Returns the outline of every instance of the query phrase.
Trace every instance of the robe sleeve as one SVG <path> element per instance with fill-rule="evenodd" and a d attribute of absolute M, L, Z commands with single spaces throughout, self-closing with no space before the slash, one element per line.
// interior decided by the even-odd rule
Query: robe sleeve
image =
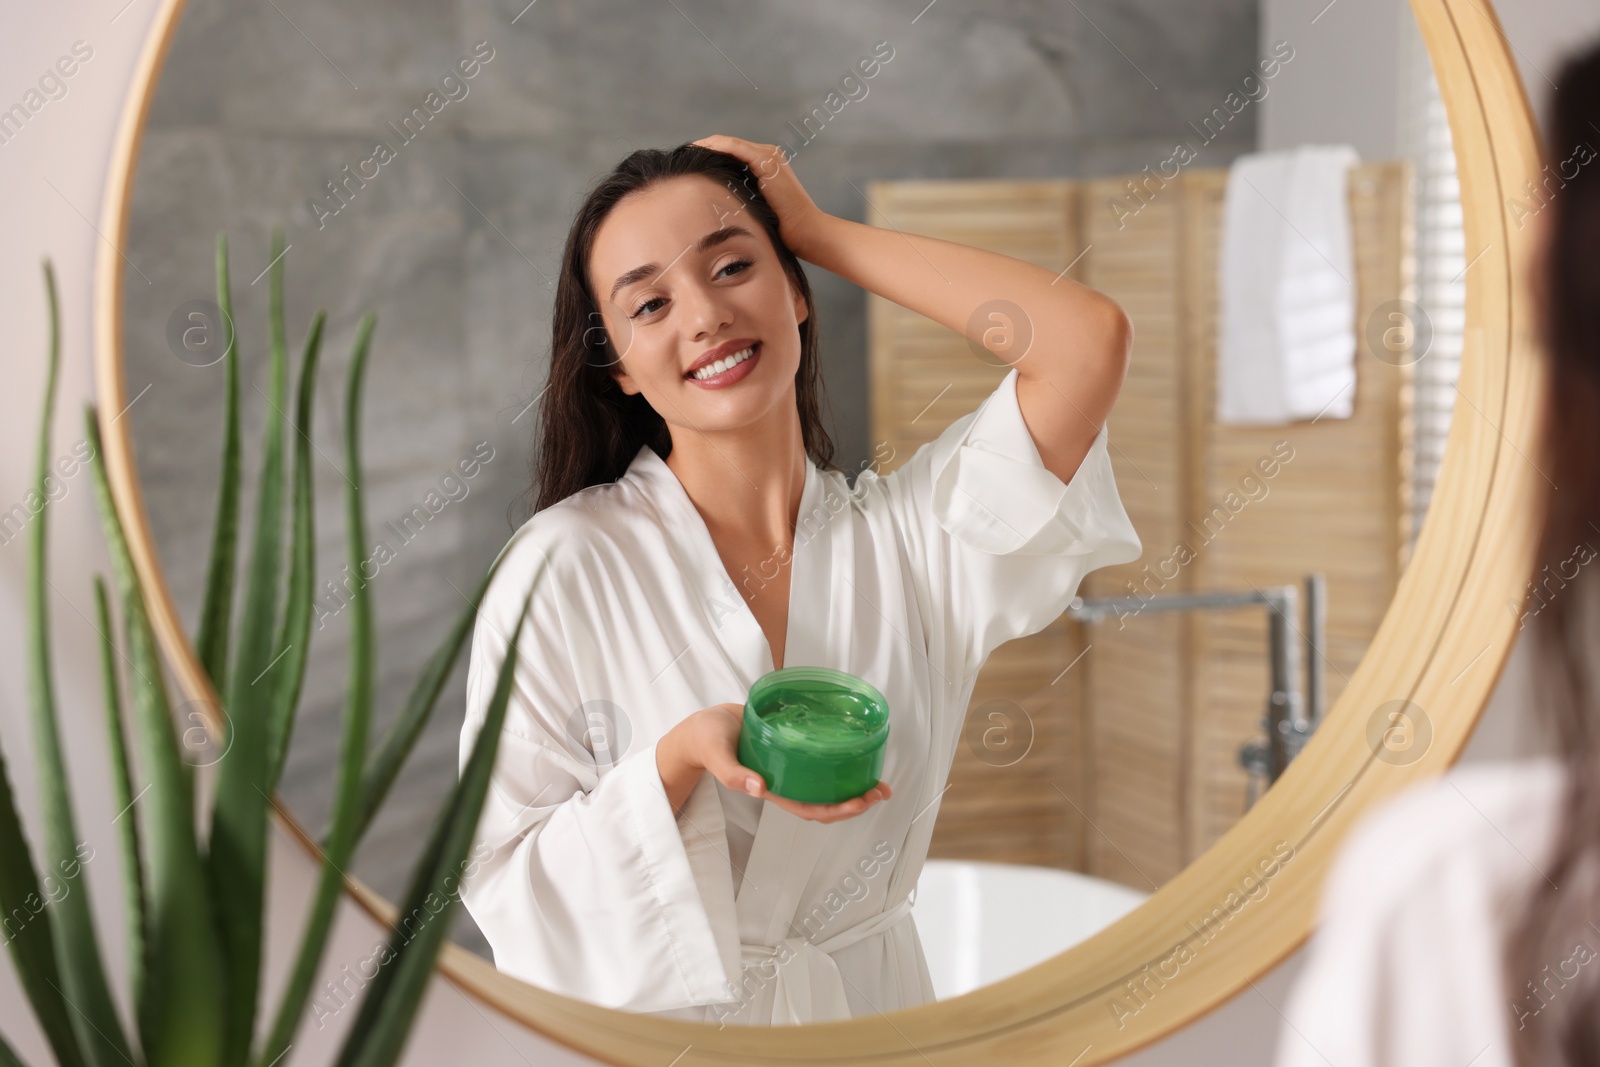
<path fill-rule="evenodd" d="M 497 970 L 543 988 L 607 1007 L 646 1012 L 729 1000 L 728 974 L 738 974 L 738 934 L 732 918 L 731 883 L 724 908 L 709 910 L 700 888 L 731 881 L 727 867 L 711 842 L 671 807 L 656 765 L 656 740 L 637 736 L 621 746 L 621 730 L 611 731 L 622 756 L 613 762 L 582 724 L 584 706 L 568 655 L 568 642 L 582 640 L 584 628 L 562 624 L 559 568 L 552 565 L 535 595 L 521 638 L 507 713 L 486 800 L 461 882 L 461 899 L 491 945 Z M 496 679 L 542 549 L 514 540 L 481 605 L 471 648 L 458 771 L 465 765 L 495 689 Z"/>
<path fill-rule="evenodd" d="M 883 480 L 895 483 L 887 496 L 916 580 L 933 626 L 941 627 L 964 653 L 968 670 L 976 670 L 1001 643 L 1042 630 L 1065 611 L 1085 574 L 1097 568 L 1138 559 L 1143 548 L 1121 502 L 1108 454 L 1108 428 L 1104 425 L 1068 484 L 1045 467 L 1020 410 L 1016 393 L 1018 372 L 1014 367 L 975 411 L 957 420 Z"/>

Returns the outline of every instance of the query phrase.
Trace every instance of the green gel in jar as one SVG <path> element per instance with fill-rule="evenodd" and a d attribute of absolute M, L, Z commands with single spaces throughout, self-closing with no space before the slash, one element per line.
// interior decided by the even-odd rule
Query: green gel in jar
<path fill-rule="evenodd" d="M 836 803 L 859 796 L 878 783 L 888 731 L 888 705 L 881 692 L 863 679 L 839 670 L 799 665 L 768 672 L 752 686 L 744 707 L 738 754 L 739 762 L 761 774 L 770 793 L 807 803 Z"/>

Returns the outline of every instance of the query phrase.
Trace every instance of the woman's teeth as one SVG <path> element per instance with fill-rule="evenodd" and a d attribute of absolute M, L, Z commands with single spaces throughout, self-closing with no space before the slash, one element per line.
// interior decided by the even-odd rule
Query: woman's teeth
<path fill-rule="evenodd" d="M 754 345 L 732 355 L 705 366 L 693 372 L 690 376 L 697 380 L 702 380 L 721 373 L 742 362 L 749 358 L 753 353 Z"/>

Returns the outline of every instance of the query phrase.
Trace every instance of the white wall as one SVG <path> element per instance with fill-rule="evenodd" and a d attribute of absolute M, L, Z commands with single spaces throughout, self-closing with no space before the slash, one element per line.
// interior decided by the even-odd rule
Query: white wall
<path fill-rule="evenodd" d="M 28 490 L 48 331 L 40 262 L 47 255 L 54 261 L 62 306 L 63 358 L 53 455 L 65 454 L 80 437 L 81 405 L 92 400 L 90 309 L 93 258 L 111 247 L 96 228 L 110 140 L 139 46 L 156 5 L 112 0 L 104 4 L 61 7 L 10 5 L 0 46 L 0 108 L 10 107 L 79 39 L 94 53 L 69 81 L 66 97 L 49 102 L 0 152 L 0 203 L 6 206 L 0 238 L 0 308 L 6 332 L 0 384 L 10 416 L 0 421 L 0 510 L 22 500 Z M 85 472 L 49 508 L 52 631 L 56 642 L 56 678 L 70 766 L 81 770 L 74 783 L 80 832 L 101 860 L 85 866 L 111 973 L 125 973 L 112 802 L 106 779 L 91 586 L 93 573 L 110 573 Z M 1301 85 L 1281 79 L 1265 102 L 1268 133 L 1280 122 L 1303 128 L 1287 108 L 1322 108 L 1330 137 L 1391 143 L 1393 110 L 1385 77 L 1372 77 L 1371 40 L 1343 21 L 1382 15 L 1382 0 L 1340 0 L 1309 26 L 1324 0 L 1265 0 L 1262 36 L 1294 40 Z M 434 982 L 405 1063 L 550 1064 L 589 1062 L 472 1003 L 443 980 Z M 1289 981 L 1300 966 L 1298 953 L 1217 1012 L 1127 1061 L 1138 1065 L 1268 1063 Z M 24 538 L 0 546 L 0 728 L 14 788 L 30 825 L 37 826 L 31 734 L 27 718 Z M 1592 0 L 1543 0 L 1502 11 L 1507 31 L 1537 96 L 1563 47 L 1600 27 Z M 1527 733 L 1520 711 L 1527 678 L 1519 656 L 1513 658 L 1467 759 L 1522 754 Z M 0 967 L 0 1028 L 29 1062 L 46 1063 L 49 1056 L 7 959 Z M 379 930 L 349 906 L 338 920 L 331 969 L 367 953 Z M 280 849 L 273 855 L 276 900 L 302 899 L 315 873 L 297 851 Z M 303 1066 L 330 1061 L 344 1014 L 325 1032 L 308 1026 L 291 1060 Z M 298 909 L 273 914 L 274 945 L 293 937 Z M 1372 89 L 1374 100 L 1355 101 L 1352 86 Z M 1363 131 L 1363 115 L 1384 125 Z"/>

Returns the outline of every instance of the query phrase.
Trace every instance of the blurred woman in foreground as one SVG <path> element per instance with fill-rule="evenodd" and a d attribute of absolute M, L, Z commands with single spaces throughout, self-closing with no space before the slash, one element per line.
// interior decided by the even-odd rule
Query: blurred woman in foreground
<path fill-rule="evenodd" d="M 1535 249 L 1530 260 L 1539 338 L 1548 369 L 1538 463 L 1545 495 L 1531 600 L 1525 605 L 1540 685 L 1537 711 L 1560 756 L 1462 766 L 1404 791 L 1364 817 L 1350 834 L 1323 888 L 1320 922 L 1289 1003 L 1278 1045 L 1279 1067 L 1353 1067 L 1388 1063 L 1408 1067 L 1496 1067 L 1600 1063 L 1600 744 L 1600 707 L 1592 674 L 1600 649 L 1593 561 L 1600 546 L 1600 99 L 1600 47 L 1592 44 L 1565 61 L 1552 94 L 1545 156 L 1550 192 L 1533 217 Z"/>

